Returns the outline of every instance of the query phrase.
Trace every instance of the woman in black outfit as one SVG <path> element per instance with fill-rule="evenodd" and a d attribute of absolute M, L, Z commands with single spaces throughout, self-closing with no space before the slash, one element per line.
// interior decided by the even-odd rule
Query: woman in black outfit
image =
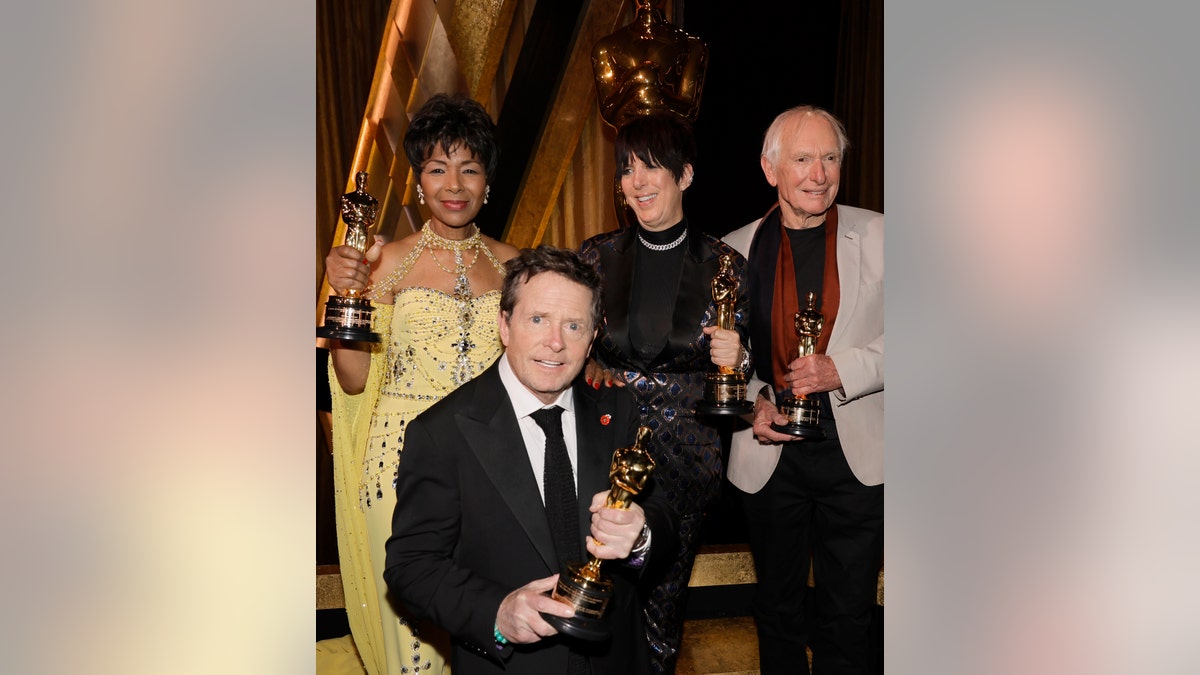
<path fill-rule="evenodd" d="M 579 253 L 601 270 L 605 317 L 586 373 L 592 386 L 623 386 L 635 395 L 644 424 L 654 431 L 648 448 L 668 489 L 668 498 L 681 515 L 680 548 L 664 576 L 655 580 L 644 608 L 654 672 L 673 673 L 682 631 L 683 607 L 705 507 L 718 496 L 722 471 L 720 440 L 711 420 L 696 416 L 693 411 L 704 393 L 705 375 L 711 364 L 745 369 L 750 357 L 743 347 L 748 308 L 744 296 L 737 300 L 734 331 L 718 329 L 710 282 L 720 269 L 719 256 L 730 255 L 737 280 L 744 280 L 744 257 L 710 235 L 689 232 L 681 201 L 694 176 L 695 145 L 689 123 L 673 114 L 634 118 L 620 129 L 615 141 L 616 164 L 624 198 L 637 217 L 638 225 L 593 237 L 583 243 Z"/>

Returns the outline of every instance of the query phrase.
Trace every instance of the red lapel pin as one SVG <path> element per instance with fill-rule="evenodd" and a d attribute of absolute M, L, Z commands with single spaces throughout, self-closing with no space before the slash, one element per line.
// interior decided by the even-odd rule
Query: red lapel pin
<path fill-rule="evenodd" d="M 608 426 L 611 421 L 611 415 L 607 414 L 603 414 L 600 419 L 601 426 Z"/>

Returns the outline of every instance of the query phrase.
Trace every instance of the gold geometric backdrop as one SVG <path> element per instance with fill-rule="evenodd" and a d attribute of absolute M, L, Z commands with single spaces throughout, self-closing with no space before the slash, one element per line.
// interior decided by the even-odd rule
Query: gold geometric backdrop
<path fill-rule="evenodd" d="M 392 240 L 418 230 L 428 215 L 426 207 L 416 203 L 414 175 L 401 146 L 410 116 L 434 93 L 466 92 L 498 119 L 537 0 L 469 0 L 445 1 L 393 0 L 387 17 L 370 92 L 343 192 L 353 191 L 356 171 L 369 172 L 367 190 L 380 201 L 376 230 Z M 552 98 L 551 108 L 532 151 L 529 170 L 523 176 L 502 238 L 519 248 L 544 243 L 574 248 L 589 236 L 615 228 L 611 191 L 613 131 L 598 117 L 590 58 L 591 45 L 632 18 L 634 4 L 625 0 L 592 0 L 585 4 L 580 25 L 569 50 L 564 74 Z M 333 228 L 332 236 L 319 231 L 318 242 L 342 243 L 346 226 L 332 214 L 318 214 L 318 227 Z M 319 323 L 328 285 L 323 281 L 317 293 L 317 319 Z M 329 244 L 318 250 L 318 278 L 324 278 L 323 261 Z"/>

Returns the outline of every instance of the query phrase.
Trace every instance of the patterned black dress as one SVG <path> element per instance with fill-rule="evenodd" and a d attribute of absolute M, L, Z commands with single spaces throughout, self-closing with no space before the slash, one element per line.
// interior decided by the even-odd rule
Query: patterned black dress
<path fill-rule="evenodd" d="M 711 419 L 694 416 L 695 405 L 704 395 L 705 375 L 711 366 L 708 338 L 701 329 L 715 324 L 717 309 L 711 298 L 710 282 L 719 270 L 719 256 L 729 254 L 733 260 L 733 271 L 744 289 L 745 258 L 712 236 L 690 233 L 672 258 L 639 243 L 637 226 L 592 237 L 580 246 L 581 257 L 597 266 L 603 278 L 604 319 L 591 354 L 604 367 L 612 370 L 635 397 L 643 423 L 654 431 L 648 448 L 656 463 L 656 473 L 663 477 L 668 499 L 681 515 L 680 548 L 664 575 L 651 581 L 644 613 L 655 672 L 673 672 L 682 632 L 683 607 L 705 507 L 719 495 L 723 466 L 719 432 Z M 647 290 L 638 286 L 637 269 L 645 269 L 650 258 L 638 261 L 638 256 L 660 256 L 665 262 L 667 305 L 650 307 L 670 317 L 670 326 L 662 350 L 648 356 L 644 345 L 637 344 L 636 317 L 630 317 L 630 306 L 648 308 L 636 295 Z M 734 325 L 745 345 L 749 304 L 739 292 Z M 663 281 L 663 270 L 655 267 L 656 283 Z M 654 291 L 656 298 L 665 297 L 661 288 Z"/>

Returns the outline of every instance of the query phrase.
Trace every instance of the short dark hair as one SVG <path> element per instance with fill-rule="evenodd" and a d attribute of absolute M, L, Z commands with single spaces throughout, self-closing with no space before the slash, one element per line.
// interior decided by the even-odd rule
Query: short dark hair
<path fill-rule="evenodd" d="M 532 278 L 543 273 L 556 273 L 591 290 L 593 298 L 591 311 L 592 329 L 598 328 L 601 315 L 601 277 L 596 267 L 585 261 L 573 250 L 554 247 L 542 244 L 535 249 L 529 248 L 522 249 L 519 254 L 506 262 L 506 273 L 502 288 L 500 309 L 506 316 L 510 316 L 519 298 L 520 288 Z"/>
<path fill-rule="evenodd" d="M 460 146 L 465 146 L 484 166 L 486 178 L 490 180 L 498 162 L 499 151 L 496 142 L 496 126 L 482 105 L 463 94 L 436 94 L 423 105 L 413 117 L 405 134 L 403 144 L 405 153 L 415 173 L 420 173 L 423 165 L 439 145 L 447 154 Z"/>
<path fill-rule="evenodd" d="M 631 165 L 635 156 L 649 166 L 660 166 L 668 169 L 676 181 L 682 180 L 685 164 L 695 164 L 697 149 L 690 123 L 686 119 L 674 114 L 657 113 L 633 118 L 620 128 L 614 142 L 614 157 L 618 176 Z"/>

